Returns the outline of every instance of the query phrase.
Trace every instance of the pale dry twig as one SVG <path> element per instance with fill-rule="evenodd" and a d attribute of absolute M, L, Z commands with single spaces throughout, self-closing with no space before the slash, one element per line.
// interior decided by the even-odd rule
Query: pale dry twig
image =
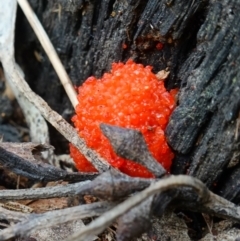
<path fill-rule="evenodd" d="M 68 96 L 74 108 L 75 108 L 78 103 L 77 96 L 71 81 L 54 48 L 48 36 L 42 26 L 37 17 L 31 8 L 27 0 L 18 0 L 18 3 L 22 9 L 25 15 L 33 29 L 50 60 Z"/>

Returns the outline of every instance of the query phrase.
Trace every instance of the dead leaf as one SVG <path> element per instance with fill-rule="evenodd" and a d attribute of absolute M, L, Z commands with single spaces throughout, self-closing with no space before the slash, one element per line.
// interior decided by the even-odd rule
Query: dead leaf
<path fill-rule="evenodd" d="M 53 198 L 49 199 L 42 199 L 31 202 L 28 206 L 35 212 L 33 213 L 43 213 L 47 211 L 57 210 L 62 209 L 68 207 L 69 207 L 68 202 L 68 198 Z"/>

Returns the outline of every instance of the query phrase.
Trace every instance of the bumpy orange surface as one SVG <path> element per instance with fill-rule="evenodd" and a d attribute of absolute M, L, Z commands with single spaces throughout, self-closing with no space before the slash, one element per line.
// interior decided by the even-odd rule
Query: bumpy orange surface
<path fill-rule="evenodd" d="M 123 127 L 136 129 L 141 131 L 145 139 L 149 149 L 153 156 L 169 171 L 174 155 L 168 145 L 165 138 L 164 133 L 169 117 L 175 106 L 175 102 L 174 95 L 166 91 L 163 81 L 159 81 L 155 75 L 151 71 L 152 67 L 134 63 L 132 60 L 128 60 L 126 64 L 122 63 L 113 63 L 111 73 L 105 73 L 101 79 L 97 79 L 93 77 L 88 78 L 82 86 L 78 88 L 78 97 L 79 103 L 76 109 L 76 115 L 71 119 L 78 131 L 80 136 L 84 138 L 88 146 L 96 151 L 109 162 L 112 166 L 117 168 L 124 173 L 134 177 L 153 177 L 152 173 L 148 171 L 145 167 L 135 162 L 118 157 L 114 152 L 108 140 L 102 133 L 99 127 L 99 123 L 106 123 Z M 97 171 L 74 146 L 70 145 L 70 152 L 75 162 L 77 167 L 81 171 L 88 172 Z"/>

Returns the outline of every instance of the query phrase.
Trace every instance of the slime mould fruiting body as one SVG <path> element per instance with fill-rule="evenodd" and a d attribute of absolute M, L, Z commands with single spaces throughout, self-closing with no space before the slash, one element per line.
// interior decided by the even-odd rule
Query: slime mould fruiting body
<path fill-rule="evenodd" d="M 149 178 L 154 176 L 146 167 L 133 161 L 124 159 L 116 155 L 109 141 L 102 133 L 99 126 L 101 123 L 105 123 L 117 126 L 139 130 L 143 134 L 149 150 L 155 159 L 169 172 L 174 155 L 167 143 L 164 133 L 166 127 L 170 116 L 175 106 L 175 99 L 176 89 L 169 92 L 165 89 L 163 81 L 160 81 L 152 71 L 152 66 L 145 67 L 141 64 L 137 64 L 130 59 L 125 63 L 113 63 L 110 73 L 105 73 L 101 79 L 97 79 L 94 77 L 89 77 L 78 89 L 78 97 L 79 103 L 76 108 L 76 115 L 71 118 L 79 134 L 86 142 L 89 147 L 93 149 L 109 162 L 109 164 L 126 174 L 133 177 L 140 177 Z M 72 145 L 70 145 L 70 153 L 76 164 L 79 171 L 86 172 L 92 172 L 96 171 L 95 167 Z"/>

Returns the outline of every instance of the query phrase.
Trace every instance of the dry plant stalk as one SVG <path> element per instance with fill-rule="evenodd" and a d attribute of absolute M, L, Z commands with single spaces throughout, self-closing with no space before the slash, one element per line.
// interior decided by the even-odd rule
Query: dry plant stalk
<path fill-rule="evenodd" d="M 61 82 L 74 108 L 75 108 L 78 103 L 77 96 L 71 81 L 54 48 L 48 36 L 42 26 L 37 17 L 31 8 L 31 7 L 27 1 L 28 0 L 18 0 L 18 3 L 22 9 L 25 15 L 33 29 L 39 40 L 42 46 L 49 58 Z"/>
<path fill-rule="evenodd" d="M 8 143 L 2 142 L 0 145 L 0 165 L 4 168 L 9 169 L 13 172 L 18 175 L 23 176 L 35 181 L 39 182 L 46 182 L 62 180 L 73 182 L 85 181 L 86 180 L 91 180 L 98 175 L 96 172 L 94 173 L 68 172 L 65 170 L 60 169 L 46 163 L 42 159 L 40 155 L 50 149 L 48 145 L 42 145 L 31 143 Z"/>

